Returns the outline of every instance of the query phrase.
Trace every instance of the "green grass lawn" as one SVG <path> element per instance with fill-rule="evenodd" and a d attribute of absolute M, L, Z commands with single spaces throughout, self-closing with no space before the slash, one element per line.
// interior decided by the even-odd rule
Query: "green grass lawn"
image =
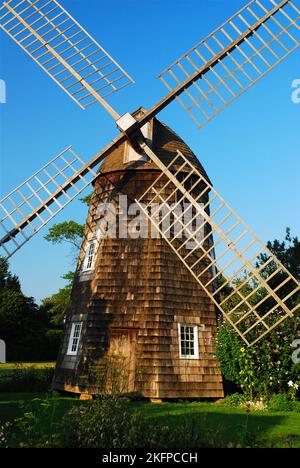
<path fill-rule="evenodd" d="M 204 434 L 204 438 L 209 442 L 210 439 L 218 441 L 224 445 L 231 443 L 235 445 L 244 440 L 246 434 L 249 441 L 256 438 L 260 441 L 264 441 L 268 447 L 272 444 L 279 446 L 287 445 L 285 440 L 292 436 L 293 442 L 293 446 L 300 448 L 300 414 L 289 412 L 272 413 L 268 412 L 253 412 L 248 414 L 245 409 L 234 408 L 230 408 L 214 403 L 167 403 L 160 405 L 146 404 L 140 405 L 140 409 L 146 417 L 153 418 L 171 426 L 178 424 L 187 420 L 194 420 Z"/>
<path fill-rule="evenodd" d="M 209 444 L 211 440 L 224 446 L 230 443 L 236 445 L 245 438 L 246 433 L 249 441 L 254 440 L 263 441 L 264 446 L 268 447 L 272 446 L 283 447 L 291 446 L 300 448 L 300 413 L 284 412 L 273 413 L 267 412 L 257 412 L 248 414 L 244 409 L 230 408 L 215 403 L 171 403 L 153 404 L 146 402 L 131 402 L 130 407 L 134 411 L 140 412 L 143 416 L 161 424 L 175 427 L 192 420 L 203 434 L 203 440 Z M 10 421 L 22 415 L 25 411 L 35 409 L 40 415 L 41 428 L 45 431 L 51 419 L 54 424 L 60 421 L 62 417 L 73 405 L 86 404 L 77 398 L 27 393 L 10 394 L 0 393 L 0 421 Z M 48 400 L 48 407 L 43 406 L 43 399 Z"/>

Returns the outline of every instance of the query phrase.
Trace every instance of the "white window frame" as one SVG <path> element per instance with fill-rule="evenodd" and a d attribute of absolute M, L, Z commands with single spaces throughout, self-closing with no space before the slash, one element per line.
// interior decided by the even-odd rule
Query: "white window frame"
<path fill-rule="evenodd" d="M 189 360 L 195 360 L 199 359 L 199 326 L 194 324 L 179 323 L 178 326 L 179 351 L 179 353 L 180 359 Z M 186 328 L 188 327 L 193 329 L 193 337 L 194 349 L 194 353 L 193 355 L 191 354 L 187 355 L 182 353 L 182 344 L 181 331 L 181 327 L 185 327 Z"/>
<path fill-rule="evenodd" d="M 93 238 L 87 242 L 87 246 L 86 248 L 85 255 L 82 268 L 82 272 L 86 272 L 93 271 L 94 269 L 97 252 L 98 244 L 97 238 Z M 93 245 L 93 249 L 92 258 L 91 260 L 91 249 Z"/>
<path fill-rule="evenodd" d="M 82 326 L 82 322 L 73 322 L 72 325 L 69 341 L 67 354 L 72 356 L 76 356 L 78 353 L 81 336 Z"/>

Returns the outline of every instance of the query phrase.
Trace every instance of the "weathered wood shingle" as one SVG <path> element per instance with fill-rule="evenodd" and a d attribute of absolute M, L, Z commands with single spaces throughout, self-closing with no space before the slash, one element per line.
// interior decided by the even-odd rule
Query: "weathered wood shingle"
<path fill-rule="evenodd" d="M 106 239 L 100 241 L 94 272 L 86 281 L 75 280 L 70 309 L 63 342 L 59 356 L 53 384 L 55 389 L 84 393 L 98 391 L 89 379 L 89 366 L 113 351 L 124 350 L 130 371 L 133 375 L 128 386 L 128 391 L 133 391 L 150 398 L 218 398 L 223 396 L 222 378 L 218 362 L 214 354 L 213 343 L 216 332 L 216 312 L 213 303 L 163 239 Z M 86 225 L 85 237 L 79 259 L 79 268 L 84 257 L 87 235 L 95 230 L 97 219 L 97 207 L 101 203 L 118 199 L 119 193 L 127 194 L 130 199 L 141 196 L 157 177 L 157 171 L 151 162 L 137 168 L 124 166 L 124 144 L 108 156 L 101 168 L 101 173 L 95 184 L 93 197 Z M 193 153 L 176 134 L 159 122 L 155 120 L 153 146 L 157 154 L 167 163 L 179 148 L 204 172 L 203 168 Z M 182 360 L 179 356 L 178 323 L 199 325 L 199 360 Z M 66 355 L 71 325 L 76 320 L 84 321 L 79 354 L 75 358 Z M 207 282 L 211 277 L 211 271 L 207 270 Z M 201 261 L 199 271 L 206 267 Z"/>

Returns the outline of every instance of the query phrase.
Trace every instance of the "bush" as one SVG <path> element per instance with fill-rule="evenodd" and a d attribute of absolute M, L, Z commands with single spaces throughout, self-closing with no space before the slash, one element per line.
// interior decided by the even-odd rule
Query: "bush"
<path fill-rule="evenodd" d="M 216 344 L 216 349 L 222 372 L 225 379 L 238 385 L 243 391 L 248 399 L 252 400 L 255 395 L 266 396 L 275 393 L 285 393 L 288 389 L 288 385 L 289 381 L 298 382 L 299 378 L 300 364 L 293 363 L 292 358 L 293 349 L 292 344 L 295 339 L 300 328 L 300 315 L 298 314 L 293 318 L 288 319 L 251 348 L 247 348 L 241 339 L 228 323 L 222 321 L 219 323 Z"/>
<path fill-rule="evenodd" d="M 51 368 L 37 369 L 33 366 L 29 367 L 22 367 L 22 365 L 16 365 L 15 369 L 0 376 L 0 392 L 45 392 L 50 390 L 54 372 L 54 369 Z"/>
<path fill-rule="evenodd" d="M 56 402 L 49 398 L 43 399 L 36 398 L 29 402 L 31 403 L 25 402 L 21 405 L 22 411 L 22 415 L 18 418 L 6 424 L 2 425 L 3 444 L 7 447 L 14 448 L 48 448 L 59 447 L 60 437 L 59 425 L 54 420 L 54 416 L 56 408 Z M 1 432 L 1 423 L 0 425 L 0 434 Z"/>
<path fill-rule="evenodd" d="M 235 393 L 224 398 L 222 402 L 222 405 L 226 406 L 231 407 L 241 408 L 242 407 L 249 413 L 256 411 L 266 411 L 267 407 L 263 399 L 255 399 L 252 401 L 247 399 L 246 395 Z"/>
<path fill-rule="evenodd" d="M 4 423 L 0 421 L 0 449 L 5 448 L 9 448 L 9 435 L 11 427 L 11 423 L 7 422 Z"/>
<path fill-rule="evenodd" d="M 230 407 L 236 407 L 246 404 L 247 400 L 246 396 L 242 394 L 236 393 L 229 395 L 224 398 L 221 403 L 222 405 Z"/>
<path fill-rule="evenodd" d="M 69 448 L 150 448 L 165 447 L 163 448 L 195 447 L 200 445 L 199 437 L 193 424 L 187 425 L 177 428 L 161 425 L 142 418 L 139 413 L 134 413 L 130 410 L 128 402 L 113 396 L 96 399 L 82 406 L 72 408 L 64 417 L 61 432 L 64 436 L 62 445 Z"/>
<path fill-rule="evenodd" d="M 270 411 L 275 412 L 287 412 L 291 411 L 300 413 L 300 402 L 294 401 L 293 402 L 287 394 L 279 394 L 277 395 L 272 395 L 269 399 L 267 403 L 267 406 Z"/>

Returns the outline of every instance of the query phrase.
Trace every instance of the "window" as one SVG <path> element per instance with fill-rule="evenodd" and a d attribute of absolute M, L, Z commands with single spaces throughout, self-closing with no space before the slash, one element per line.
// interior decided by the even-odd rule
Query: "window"
<path fill-rule="evenodd" d="M 194 325 L 179 324 L 179 351 L 181 359 L 199 359 L 198 335 L 198 326 Z"/>
<path fill-rule="evenodd" d="M 87 262 L 87 266 L 86 264 L 87 269 L 91 269 L 93 265 L 93 263 L 95 252 L 95 242 L 91 242 L 88 247 Z"/>
<path fill-rule="evenodd" d="M 80 339 L 82 326 L 82 322 L 72 323 L 71 335 L 70 336 L 68 351 L 68 355 L 77 355 L 78 352 Z"/>
<path fill-rule="evenodd" d="M 88 271 L 93 269 L 95 260 L 96 250 L 96 240 L 92 240 L 94 241 L 90 241 L 87 246 L 86 254 L 83 265 L 83 271 Z"/>

